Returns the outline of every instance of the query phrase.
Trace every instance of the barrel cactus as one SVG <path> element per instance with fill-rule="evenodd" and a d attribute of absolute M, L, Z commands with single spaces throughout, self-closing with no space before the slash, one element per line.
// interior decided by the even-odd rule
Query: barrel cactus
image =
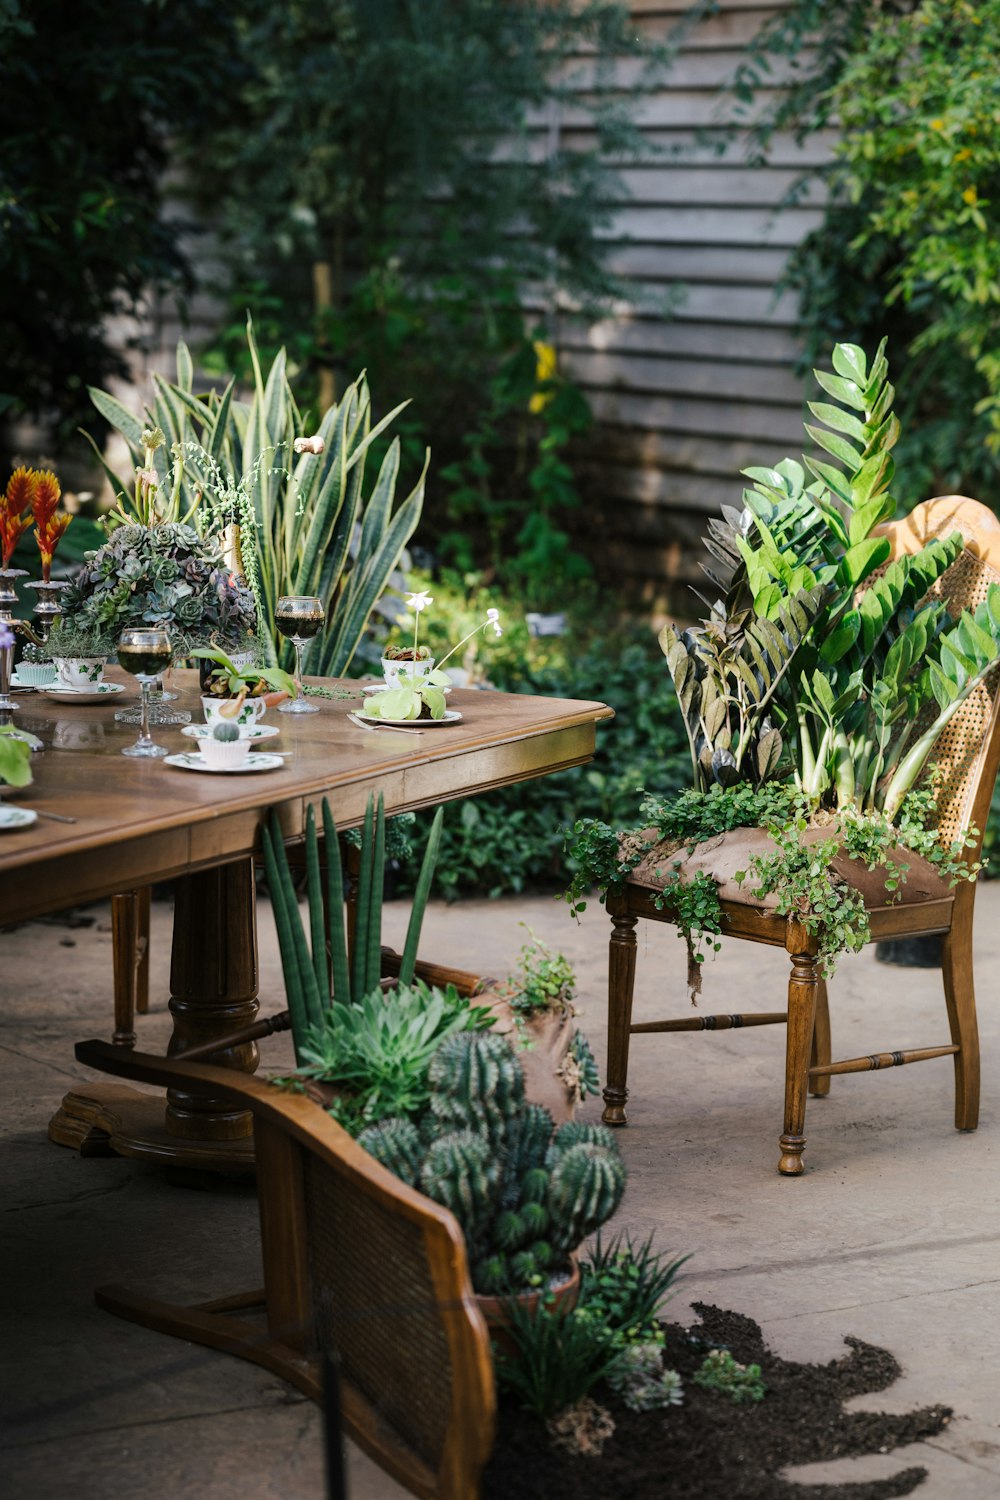
<path fill-rule="evenodd" d="M 505 1036 L 471 1031 L 450 1037 L 438 1050 L 430 1066 L 431 1105 L 418 1128 L 403 1120 L 386 1120 L 361 1132 L 357 1141 L 380 1161 L 455 1214 L 465 1236 L 476 1291 L 502 1295 L 538 1286 L 567 1268 L 570 1252 L 615 1212 L 625 1185 L 625 1170 L 610 1132 L 601 1125 L 570 1122 L 556 1130 L 551 1114 L 539 1104 L 525 1104 L 523 1080 L 516 1054 Z"/>
<path fill-rule="evenodd" d="M 235 722 L 220 720 L 213 727 L 211 733 L 213 739 L 221 743 L 230 743 L 238 741 L 240 737 L 240 728 Z"/>

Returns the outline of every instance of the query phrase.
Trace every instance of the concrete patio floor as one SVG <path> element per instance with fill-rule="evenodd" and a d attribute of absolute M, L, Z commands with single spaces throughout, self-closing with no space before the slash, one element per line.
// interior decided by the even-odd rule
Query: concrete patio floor
<path fill-rule="evenodd" d="M 634 1039 L 630 1127 L 617 1136 L 631 1175 L 619 1223 L 671 1252 L 691 1252 L 670 1316 L 684 1319 L 693 1300 L 711 1302 L 755 1317 L 778 1354 L 807 1362 L 835 1359 L 850 1334 L 892 1350 L 905 1372 L 893 1389 L 855 1404 L 892 1411 L 940 1401 L 955 1408 L 955 1419 L 941 1436 L 897 1453 L 811 1466 L 794 1475 L 805 1482 L 884 1477 L 912 1463 L 927 1467 L 927 1500 L 984 1500 L 1000 1493 L 1000 1201 L 995 1176 L 1000 1148 L 1000 881 L 979 892 L 976 958 L 984 1058 L 984 1110 L 979 1132 L 960 1136 L 952 1128 L 952 1069 L 949 1060 L 835 1081 L 829 1100 L 809 1101 L 805 1176 L 783 1180 L 775 1171 L 781 1112 L 783 1032 L 780 1028 Z M 244 1362 L 142 1330 L 96 1309 L 91 1289 L 104 1281 L 138 1282 L 167 1296 L 206 1298 L 259 1283 L 255 1197 L 250 1187 L 179 1188 L 154 1170 L 123 1160 L 81 1158 L 46 1141 L 46 1123 L 72 1080 L 86 1075 L 72 1057 L 74 1040 L 111 1034 L 110 929 L 107 906 L 95 906 L 90 927 L 35 923 L 0 934 L 0 1089 L 3 1097 L 2 1376 L 0 1487 L 13 1500 L 189 1500 L 322 1500 L 321 1430 L 316 1410 L 281 1381 Z M 594 904 L 577 928 L 557 901 L 535 898 L 432 907 L 423 949 L 440 961 L 502 976 L 525 939 L 522 922 L 564 951 L 578 968 L 581 1017 L 603 1068 L 607 920 Z M 947 1040 L 939 973 L 877 966 L 870 952 L 843 964 L 831 989 L 835 1056 Z M 782 1008 L 785 956 L 733 943 L 705 970 L 704 1011 Z M 671 929 L 652 925 L 640 934 L 637 1017 L 685 1013 L 683 951 Z M 170 1030 L 166 1008 L 170 907 L 154 903 L 152 1014 L 139 1022 L 140 1045 L 162 1050 Z M 359 1453 L 351 1452 L 351 1500 L 394 1500 L 403 1493 Z M 284 1006 L 272 923 L 265 903 L 260 914 L 264 1010 Z M 289 1057 L 284 1036 L 265 1044 L 265 1066 L 281 1069 Z M 387 908 L 388 937 L 399 940 L 407 909 L 397 902 Z"/>

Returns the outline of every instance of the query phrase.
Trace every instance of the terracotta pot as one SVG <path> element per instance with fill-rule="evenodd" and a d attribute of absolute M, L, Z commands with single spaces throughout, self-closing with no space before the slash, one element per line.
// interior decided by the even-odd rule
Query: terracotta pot
<path fill-rule="evenodd" d="M 526 1291 L 510 1297 L 499 1297 L 476 1293 L 476 1301 L 485 1319 L 492 1340 L 505 1354 L 517 1354 L 517 1345 L 509 1330 L 508 1304 L 513 1301 L 533 1315 L 542 1299 L 552 1307 L 566 1314 L 572 1311 L 578 1300 L 581 1276 L 578 1262 L 575 1253 L 570 1256 L 571 1269 L 565 1279 L 552 1286 Z"/>

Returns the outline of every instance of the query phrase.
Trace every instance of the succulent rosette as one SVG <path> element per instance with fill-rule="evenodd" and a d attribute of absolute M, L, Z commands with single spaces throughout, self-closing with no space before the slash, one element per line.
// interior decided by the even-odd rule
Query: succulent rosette
<path fill-rule="evenodd" d="M 119 525 L 106 545 L 87 555 L 84 565 L 65 596 L 64 616 L 76 626 L 97 628 L 114 635 L 127 626 L 160 625 L 170 629 L 178 654 L 184 655 L 194 646 L 219 643 L 237 648 L 252 634 L 257 620 L 252 591 L 225 567 L 220 549 L 184 523 L 165 523 L 151 526 Z"/>

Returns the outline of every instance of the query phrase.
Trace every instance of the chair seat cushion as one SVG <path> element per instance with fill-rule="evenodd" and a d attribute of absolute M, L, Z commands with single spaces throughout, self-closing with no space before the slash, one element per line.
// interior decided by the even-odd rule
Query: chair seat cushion
<path fill-rule="evenodd" d="M 687 846 L 666 840 L 656 841 L 655 829 L 642 834 L 650 848 L 630 875 L 628 884 L 651 890 L 661 890 L 676 868 L 685 883 L 700 873 L 708 874 L 718 882 L 720 901 L 767 911 L 776 909 L 778 899 L 773 893 L 759 898 L 752 894 L 759 883 L 751 873 L 738 885 L 735 874 L 748 870 L 752 858 L 773 855 L 776 845 L 765 830 L 757 827 L 736 829 L 710 838 L 688 852 Z M 954 894 L 951 886 L 925 858 L 899 847 L 887 856 L 888 862 L 898 867 L 908 866 L 905 880 L 895 892 L 886 890 L 884 869 L 869 870 L 863 862 L 841 853 L 831 862 L 835 872 L 861 893 L 868 910 L 893 905 L 905 905 L 950 898 Z M 806 828 L 801 837 L 806 844 L 822 842 L 833 834 L 831 827 Z"/>

